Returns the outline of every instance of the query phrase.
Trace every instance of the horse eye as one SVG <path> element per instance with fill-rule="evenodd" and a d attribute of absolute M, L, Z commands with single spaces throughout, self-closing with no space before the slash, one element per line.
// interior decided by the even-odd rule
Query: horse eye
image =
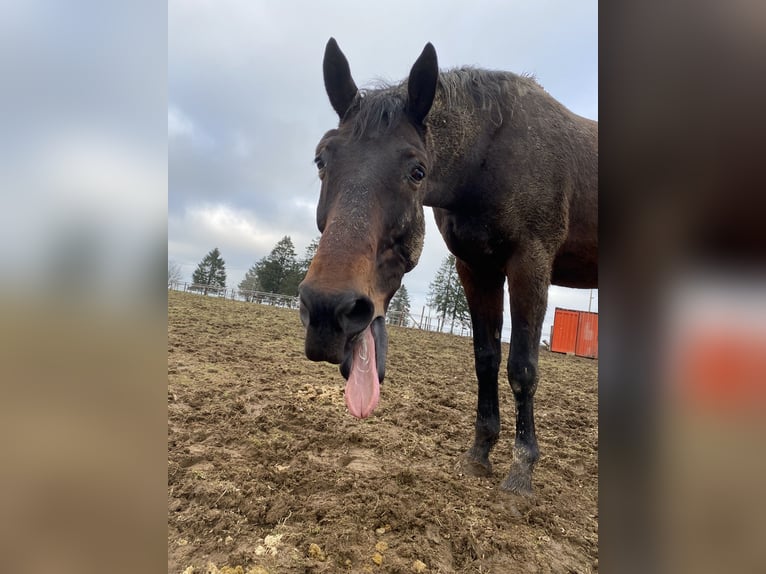
<path fill-rule="evenodd" d="M 426 174 L 424 168 L 421 166 L 415 166 L 410 173 L 410 178 L 416 182 L 420 182 L 425 178 Z"/>
<path fill-rule="evenodd" d="M 317 156 L 314 160 L 315 166 L 316 164 L 317 169 L 322 170 L 324 169 L 326 165 L 324 161 L 321 157 Z"/>

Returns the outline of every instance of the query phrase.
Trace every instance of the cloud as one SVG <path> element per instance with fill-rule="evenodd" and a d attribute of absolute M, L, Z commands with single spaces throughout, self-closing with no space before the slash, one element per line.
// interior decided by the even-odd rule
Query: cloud
<path fill-rule="evenodd" d="M 195 242 L 204 240 L 211 244 L 211 248 L 218 245 L 226 245 L 233 248 L 256 250 L 259 246 L 263 249 L 270 248 L 270 242 L 275 242 L 279 239 L 268 224 L 259 221 L 254 215 L 241 210 L 237 210 L 219 204 L 217 205 L 189 207 L 182 218 L 172 217 L 168 218 L 171 224 L 191 231 L 184 234 L 190 238 L 194 238 Z"/>
<path fill-rule="evenodd" d="M 283 223 L 260 217 L 253 213 L 221 204 L 191 206 L 180 215 L 168 215 L 169 252 L 170 257 L 181 265 L 188 281 L 193 270 L 205 254 L 214 247 L 218 247 L 227 265 L 227 285 L 231 287 L 239 283 L 248 268 L 271 251 L 278 241 L 286 235 L 290 236 L 296 248 L 296 252 L 301 255 L 312 239 L 319 235 L 314 226 L 305 233 L 286 232 L 287 226 Z M 307 212 L 306 208 L 297 207 Z"/>
<path fill-rule="evenodd" d="M 178 137 L 187 137 L 195 135 L 195 129 L 191 120 L 180 110 L 173 106 L 168 106 L 167 121 L 168 137 L 172 139 Z"/>

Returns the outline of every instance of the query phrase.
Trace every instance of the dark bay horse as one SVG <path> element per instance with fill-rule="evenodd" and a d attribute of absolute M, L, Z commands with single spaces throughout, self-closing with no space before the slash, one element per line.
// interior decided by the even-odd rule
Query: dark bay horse
<path fill-rule="evenodd" d="M 322 182 L 316 221 L 322 234 L 315 257 L 300 288 L 301 318 L 306 328 L 305 352 L 309 359 L 339 364 L 346 383 L 346 403 L 353 416 L 368 417 L 379 401 L 379 383 L 384 378 L 387 343 L 384 314 L 405 273 L 417 264 L 424 241 L 424 206 L 430 206 L 447 247 L 457 257 L 457 268 L 471 311 L 478 393 L 474 444 L 465 454 L 465 469 L 479 475 L 491 474 L 490 452 L 500 433 L 498 394 L 504 283 L 508 282 L 512 328 L 507 373 L 516 404 L 516 433 L 510 474 L 501 487 L 519 493 L 532 492 L 532 470 L 539 456 L 532 407 L 538 380 L 538 352 L 549 284 L 583 288 L 597 287 L 597 203 L 598 123 L 571 113 L 529 77 L 468 67 L 440 73 L 435 50 L 429 42 L 414 64 L 407 80 L 402 84 L 360 91 L 352 78 L 347 60 L 332 37 L 323 56 L 324 83 L 330 102 L 340 119 L 339 126 L 327 132 L 317 146 L 315 161 Z"/>

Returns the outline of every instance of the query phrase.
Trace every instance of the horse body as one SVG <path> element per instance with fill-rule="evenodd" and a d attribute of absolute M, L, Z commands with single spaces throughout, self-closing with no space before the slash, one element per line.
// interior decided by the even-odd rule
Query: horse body
<path fill-rule="evenodd" d="M 424 204 L 433 207 L 437 224 L 450 250 L 461 259 L 483 265 L 493 261 L 503 266 L 519 247 L 532 239 L 539 240 L 546 248 L 555 250 L 552 282 L 561 286 L 594 287 L 597 280 L 597 123 L 572 113 L 547 94 L 533 79 L 506 72 L 461 69 L 442 74 L 428 124 L 430 129 L 429 147 L 436 161 Z M 457 89 L 464 95 L 460 99 L 449 96 Z"/>
<path fill-rule="evenodd" d="M 382 317 L 404 274 L 418 262 L 423 236 L 423 205 L 432 207 L 438 227 L 455 260 L 471 311 L 478 394 L 475 440 L 465 457 L 465 469 L 476 474 L 490 474 L 489 454 L 500 433 L 498 394 L 504 285 L 508 284 L 512 325 L 507 371 L 517 408 L 514 460 L 503 487 L 516 492 L 530 492 L 532 471 L 539 454 L 535 435 L 533 406 L 536 387 L 538 350 L 549 284 L 593 288 L 597 281 L 597 123 L 573 114 L 544 91 L 533 79 L 509 73 L 465 68 L 439 74 L 434 48 L 428 44 L 414 65 L 406 83 L 361 93 L 351 79 L 347 62 L 332 38 L 325 52 L 325 83 L 331 102 L 341 120 L 338 129 L 327 133 L 316 150 L 323 185 L 316 218 L 323 238 L 301 289 L 302 318 L 307 327 L 306 351 L 309 358 L 339 363 L 347 383 L 347 401 L 353 415 L 368 416 L 377 401 L 377 385 L 383 377 L 387 343 Z M 374 345 L 377 377 L 356 372 L 368 347 Z"/>
<path fill-rule="evenodd" d="M 451 147 L 448 166 L 440 170 L 437 161 L 424 204 L 433 206 L 436 222 L 450 251 L 456 255 L 458 272 L 465 289 L 471 311 L 479 392 L 475 443 L 467 454 L 467 468 L 478 475 L 491 473 L 489 453 L 500 431 L 497 383 L 500 362 L 503 286 L 508 283 L 512 322 L 511 348 L 506 371 L 517 402 L 516 443 L 511 473 L 504 487 L 522 492 L 531 490 L 531 471 L 539 455 L 534 430 L 533 399 L 537 384 L 537 355 L 549 283 L 575 287 L 595 287 L 597 282 L 597 123 L 575 115 L 552 98 L 531 79 L 504 72 L 461 70 L 442 74 L 429 124 L 433 151 Z M 459 84 L 465 96 L 456 104 L 450 101 L 449 87 Z M 490 126 L 481 131 L 473 125 Z M 438 178 L 441 170 L 449 176 Z"/>

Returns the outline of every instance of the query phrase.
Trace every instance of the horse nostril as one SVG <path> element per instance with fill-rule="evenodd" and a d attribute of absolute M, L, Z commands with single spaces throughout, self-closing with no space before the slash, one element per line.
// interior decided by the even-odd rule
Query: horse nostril
<path fill-rule="evenodd" d="M 347 299 L 337 306 L 336 317 L 344 332 L 348 334 L 354 334 L 362 331 L 369 325 L 373 318 L 374 312 L 374 306 L 371 300 L 365 296 L 359 296 L 349 295 Z"/>
<path fill-rule="evenodd" d="M 348 314 L 349 319 L 356 322 L 360 321 L 366 324 L 372 319 L 373 309 L 372 303 L 367 297 L 357 299 L 352 309 Z"/>
<path fill-rule="evenodd" d="M 310 315 L 308 307 L 302 297 L 300 300 L 299 311 L 300 319 L 304 327 L 307 328 L 309 325 L 309 321 Z"/>

